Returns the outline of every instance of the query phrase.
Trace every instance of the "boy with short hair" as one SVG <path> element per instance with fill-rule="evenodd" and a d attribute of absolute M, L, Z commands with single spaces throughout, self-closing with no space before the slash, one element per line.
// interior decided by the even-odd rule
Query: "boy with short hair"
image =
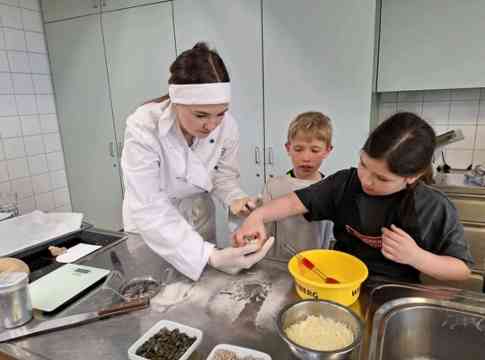
<path fill-rule="evenodd" d="M 287 142 L 285 146 L 293 166 L 286 174 L 272 179 L 265 185 L 263 192 L 263 201 L 267 201 L 311 185 L 323 179 L 324 175 L 320 171 L 320 167 L 324 159 L 326 159 L 333 149 L 332 142 L 332 129 L 331 120 L 320 112 L 312 112 L 300 113 L 289 125 Z M 275 245 L 270 252 L 270 256 L 287 259 L 292 256 L 282 247 L 285 242 L 290 244 L 299 251 L 307 249 L 320 248 L 328 248 L 330 243 L 334 239 L 333 232 L 333 223 L 329 221 L 308 222 L 303 216 L 297 215 L 267 225 L 268 231 L 268 236 L 275 235 Z"/>

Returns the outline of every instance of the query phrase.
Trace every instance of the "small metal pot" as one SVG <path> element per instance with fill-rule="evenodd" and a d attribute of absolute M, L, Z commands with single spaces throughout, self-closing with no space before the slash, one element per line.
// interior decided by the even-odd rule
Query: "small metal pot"
<path fill-rule="evenodd" d="M 346 307 L 331 301 L 321 300 L 302 300 L 287 306 L 280 311 L 276 320 L 278 332 L 280 336 L 288 345 L 293 354 L 300 359 L 305 360 L 354 360 L 359 358 L 364 328 L 364 324 L 359 317 Z M 323 316 L 345 324 L 351 329 L 354 334 L 354 342 L 345 348 L 333 351 L 319 351 L 308 348 L 295 343 L 286 336 L 285 329 L 295 323 L 303 320 L 310 315 Z"/>
<path fill-rule="evenodd" d="M 2 317 L 2 323 L 5 328 L 13 328 L 24 324 L 32 318 L 32 308 L 28 286 L 28 274 L 24 272 L 9 272 L 0 274 L 0 313 Z"/>

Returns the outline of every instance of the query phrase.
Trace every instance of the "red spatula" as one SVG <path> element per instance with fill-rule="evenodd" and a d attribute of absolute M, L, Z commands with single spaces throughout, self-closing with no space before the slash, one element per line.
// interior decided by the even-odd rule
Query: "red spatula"
<path fill-rule="evenodd" d="M 338 284 L 341 282 L 336 279 L 328 276 L 315 266 L 315 264 L 309 260 L 309 259 L 299 254 L 292 246 L 287 243 L 283 243 L 284 247 L 293 255 L 297 257 L 301 264 L 313 272 L 322 279 L 325 283 L 332 284 Z"/>

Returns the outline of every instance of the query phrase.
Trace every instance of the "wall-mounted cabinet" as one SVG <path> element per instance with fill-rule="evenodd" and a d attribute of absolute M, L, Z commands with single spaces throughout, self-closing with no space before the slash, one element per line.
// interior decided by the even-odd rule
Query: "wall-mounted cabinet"
<path fill-rule="evenodd" d="M 175 57 L 171 2 L 164 2 L 151 5 L 130 8 L 118 11 L 93 14 L 46 24 L 46 34 L 52 68 L 58 113 L 66 161 L 66 165 L 73 210 L 83 212 L 87 220 L 99 227 L 118 230 L 123 227 L 121 214 L 122 190 L 119 160 L 127 115 L 146 100 L 157 97 L 167 92 L 168 67 Z"/>
<path fill-rule="evenodd" d="M 382 5 L 378 85 L 378 92 L 431 89 L 468 88 L 485 87 L 485 49 L 483 37 L 485 30 L 485 0 L 456 1 L 452 0 L 382 0 Z"/>

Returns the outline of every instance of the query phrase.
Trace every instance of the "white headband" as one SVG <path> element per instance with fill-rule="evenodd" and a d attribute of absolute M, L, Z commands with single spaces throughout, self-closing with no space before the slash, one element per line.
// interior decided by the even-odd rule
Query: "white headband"
<path fill-rule="evenodd" d="M 220 82 L 216 83 L 192 84 L 181 85 L 169 84 L 169 96 L 172 103 L 190 105 L 209 105 L 226 103 L 230 102 L 231 95 L 230 82 Z"/>

